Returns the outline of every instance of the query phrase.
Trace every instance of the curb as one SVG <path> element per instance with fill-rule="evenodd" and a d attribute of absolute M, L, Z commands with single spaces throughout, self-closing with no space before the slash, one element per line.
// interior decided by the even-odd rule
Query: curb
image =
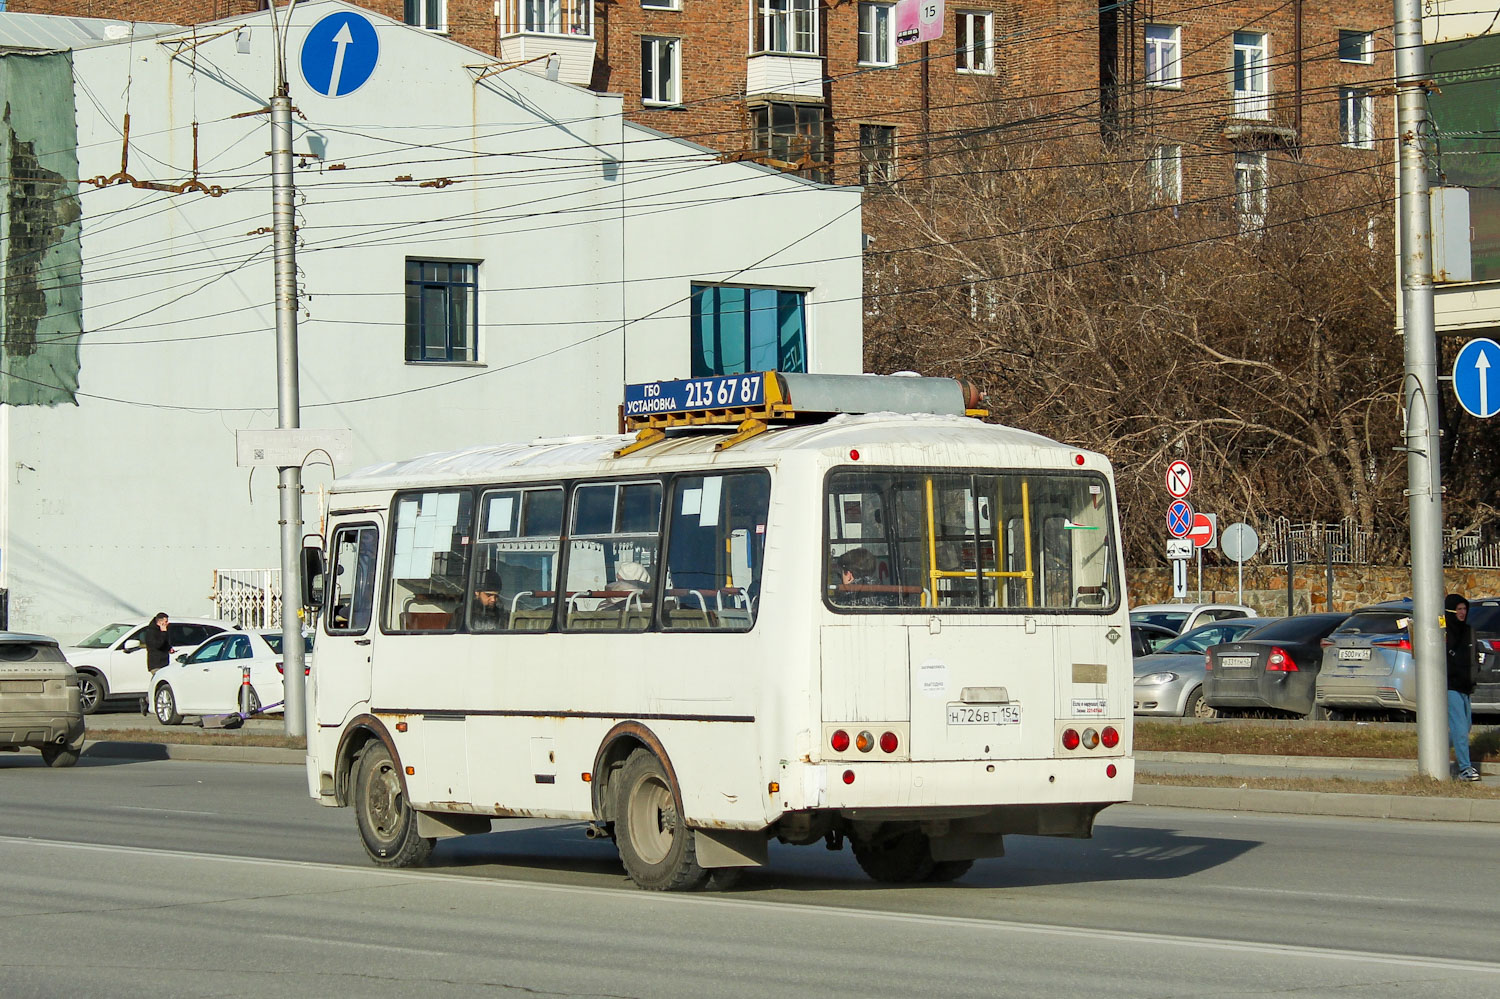
<path fill-rule="evenodd" d="M 1212 809 L 1232 811 L 1459 822 L 1500 822 L 1500 800 L 1443 798 L 1416 796 L 1292 791 L 1255 789 L 1163 786 L 1136 783 L 1132 803 L 1141 805 Z"/>
<path fill-rule="evenodd" d="M 1228 766 L 1245 766 L 1326 772 L 1351 771 L 1398 771 L 1412 776 L 1418 772 L 1417 762 L 1411 759 L 1318 757 L 1199 753 L 1191 752 L 1136 752 L 1133 758 L 1139 763 L 1206 764 Z M 1477 767 L 1484 774 L 1500 776 L 1500 764 L 1484 763 Z"/>
<path fill-rule="evenodd" d="M 230 762 L 291 765 L 305 765 L 306 753 L 302 750 L 267 747 L 180 744 L 115 741 L 84 741 L 82 755 L 87 758 L 154 760 L 168 759 L 207 762 Z"/>

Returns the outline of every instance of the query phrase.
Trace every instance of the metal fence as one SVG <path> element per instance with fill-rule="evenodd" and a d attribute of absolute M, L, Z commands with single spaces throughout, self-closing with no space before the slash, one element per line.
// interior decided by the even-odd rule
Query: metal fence
<path fill-rule="evenodd" d="M 243 628 L 272 629 L 281 627 L 282 586 L 280 569 L 221 569 L 214 572 L 213 592 L 211 598 L 214 605 L 214 617 L 229 621 Z"/>
<path fill-rule="evenodd" d="M 1409 542 L 1407 537 L 1362 526 L 1349 519 L 1336 523 L 1293 523 L 1283 516 L 1262 528 L 1263 545 L 1256 560 L 1264 564 L 1285 564 L 1289 553 L 1296 564 L 1368 565 L 1373 564 L 1400 565 L 1409 562 Z M 1488 530 L 1463 532 L 1451 529 L 1444 532 L 1443 549 L 1444 567 L 1468 569 L 1500 569 L 1500 538 Z"/>

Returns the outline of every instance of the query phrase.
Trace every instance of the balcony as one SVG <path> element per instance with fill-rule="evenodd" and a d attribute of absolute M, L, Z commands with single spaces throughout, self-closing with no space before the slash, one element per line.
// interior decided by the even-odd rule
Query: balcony
<path fill-rule="evenodd" d="M 747 95 L 764 95 L 771 94 L 820 100 L 824 97 L 822 59 L 817 55 L 765 52 L 749 56 L 747 60 Z"/>
<path fill-rule="evenodd" d="M 500 44 L 499 59 L 506 63 L 528 63 L 522 68 L 537 75 L 548 76 L 548 56 L 556 54 L 559 62 L 558 80 L 585 87 L 592 81 L 596 49 L 592 0 L 500 0 Z"/>

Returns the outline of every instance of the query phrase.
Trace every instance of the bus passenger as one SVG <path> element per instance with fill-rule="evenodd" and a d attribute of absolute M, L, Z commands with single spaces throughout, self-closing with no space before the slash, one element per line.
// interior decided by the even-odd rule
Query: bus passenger
<path fill-rule="evenodd" d="M 838 572 L 838 582 L 833 602 L 843 605 L 871 605 L 883 603 L 886 595 L 869 589 L 878 583 L 876 557 L 867 548 L 859 547 L 850 550 L 833 560 Z"/>
<path fill-rule="evenodd" d="M 470 632 L 491 632 L 504 630 L 504 611 L 499 602 L 501 586 L 498 575 L 492 568 L 483 573 L 475 588 L 470 620 Z"/>

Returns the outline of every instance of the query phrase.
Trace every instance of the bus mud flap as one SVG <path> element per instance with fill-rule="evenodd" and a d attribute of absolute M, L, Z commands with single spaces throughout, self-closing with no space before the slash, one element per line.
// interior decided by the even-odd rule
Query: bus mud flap
<path fill-rule="evenodd" d="M 768 840 L 764 832 L 752 831 L 695 828 L 696 859 L 702 868 L 745 867 L 766 865 L 768 858 Z"/>
<path fill-rule="evenodd" d="M 492 829 L 491 817 L 479 815 L 451 813 L 436 814 L 428 812 L 417 812 L 417 831 L 419 836 L 425 838 L 449 838 L 458 836 L 487 833 Z"/>

